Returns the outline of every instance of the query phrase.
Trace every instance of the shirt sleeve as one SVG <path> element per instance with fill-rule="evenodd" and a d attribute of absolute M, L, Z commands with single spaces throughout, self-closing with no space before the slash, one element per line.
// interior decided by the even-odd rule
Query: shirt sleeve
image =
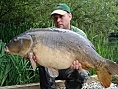
<path fill-rule="evenodd" d="M 80 29 L 76 27 L 72 26 L 71 25 L 71 30 L 85 37 L 86 39 L 87 37 L 88 36 L 84 33 L 85 32 Z"/>

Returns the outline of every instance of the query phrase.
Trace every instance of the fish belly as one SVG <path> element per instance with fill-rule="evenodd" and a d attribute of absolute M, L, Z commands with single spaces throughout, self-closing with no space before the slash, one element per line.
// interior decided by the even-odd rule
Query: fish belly
<path fill-rule="evenodd" d="M 37 63 L 43 66 L 48 67 L 54 68 L 57 69 L 64 69 L 69 68 L 73 61 L 76 59 L 74 54 L 69 52 L 66 50 L 53 49 L 43 45 L 38 44 L 38 45 L 34 47 L 33 51 L 35 54 L 37 58 Z"/>

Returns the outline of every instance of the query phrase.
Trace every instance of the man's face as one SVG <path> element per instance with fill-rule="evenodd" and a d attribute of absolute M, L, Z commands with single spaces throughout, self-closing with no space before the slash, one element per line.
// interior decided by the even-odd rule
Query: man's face
<path fill-rule="evenodd" d="M 52 15 L 52 19 L 54 20 L 54 23 L 57 28 L 59 28 L 70 29 L 67 27 L 70 27 L 70 21 L 72 17 L 73 16 L 69 13 L 64 14 L 66 15 L 62 15 L 56 14 Z"/>

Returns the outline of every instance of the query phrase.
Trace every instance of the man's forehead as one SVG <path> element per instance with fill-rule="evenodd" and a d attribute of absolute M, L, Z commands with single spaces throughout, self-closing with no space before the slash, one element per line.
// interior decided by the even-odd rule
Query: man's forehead
<path fill-rule="evenodd" d="M 54 17 L 63 16 L 65 15 L 56 14 L 51 15 Z"/>
<path fill-rule="evenodd" d="M 57 14 L 53 14 L 52 17 L 64 16 L 70 13 L 67 13 L 63 15 Z"/>

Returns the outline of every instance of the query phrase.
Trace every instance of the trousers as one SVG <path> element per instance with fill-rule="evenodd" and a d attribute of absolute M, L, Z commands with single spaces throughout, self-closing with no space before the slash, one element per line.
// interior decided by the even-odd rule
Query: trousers
<path fill-rule="evenodd" d="M 75 69 L 68 69 L 70 68 L 66 69 L 63 69 L 59 70 L 59 76 L 55 78 L 51 77 L 50 76 L 47 70 L 48 69 L 42 66 L 37 67 L 39 68 L 40 82 L 40 88 L 43 89 L 57 89 L 56 85 L 55 80 L 65 80 L 65 83 L 66 89 L 81 89 L 82 88 L 82 84 L 88 79 L 88 72 L 84 70 L 80 71 L 79 71 Z"/>

